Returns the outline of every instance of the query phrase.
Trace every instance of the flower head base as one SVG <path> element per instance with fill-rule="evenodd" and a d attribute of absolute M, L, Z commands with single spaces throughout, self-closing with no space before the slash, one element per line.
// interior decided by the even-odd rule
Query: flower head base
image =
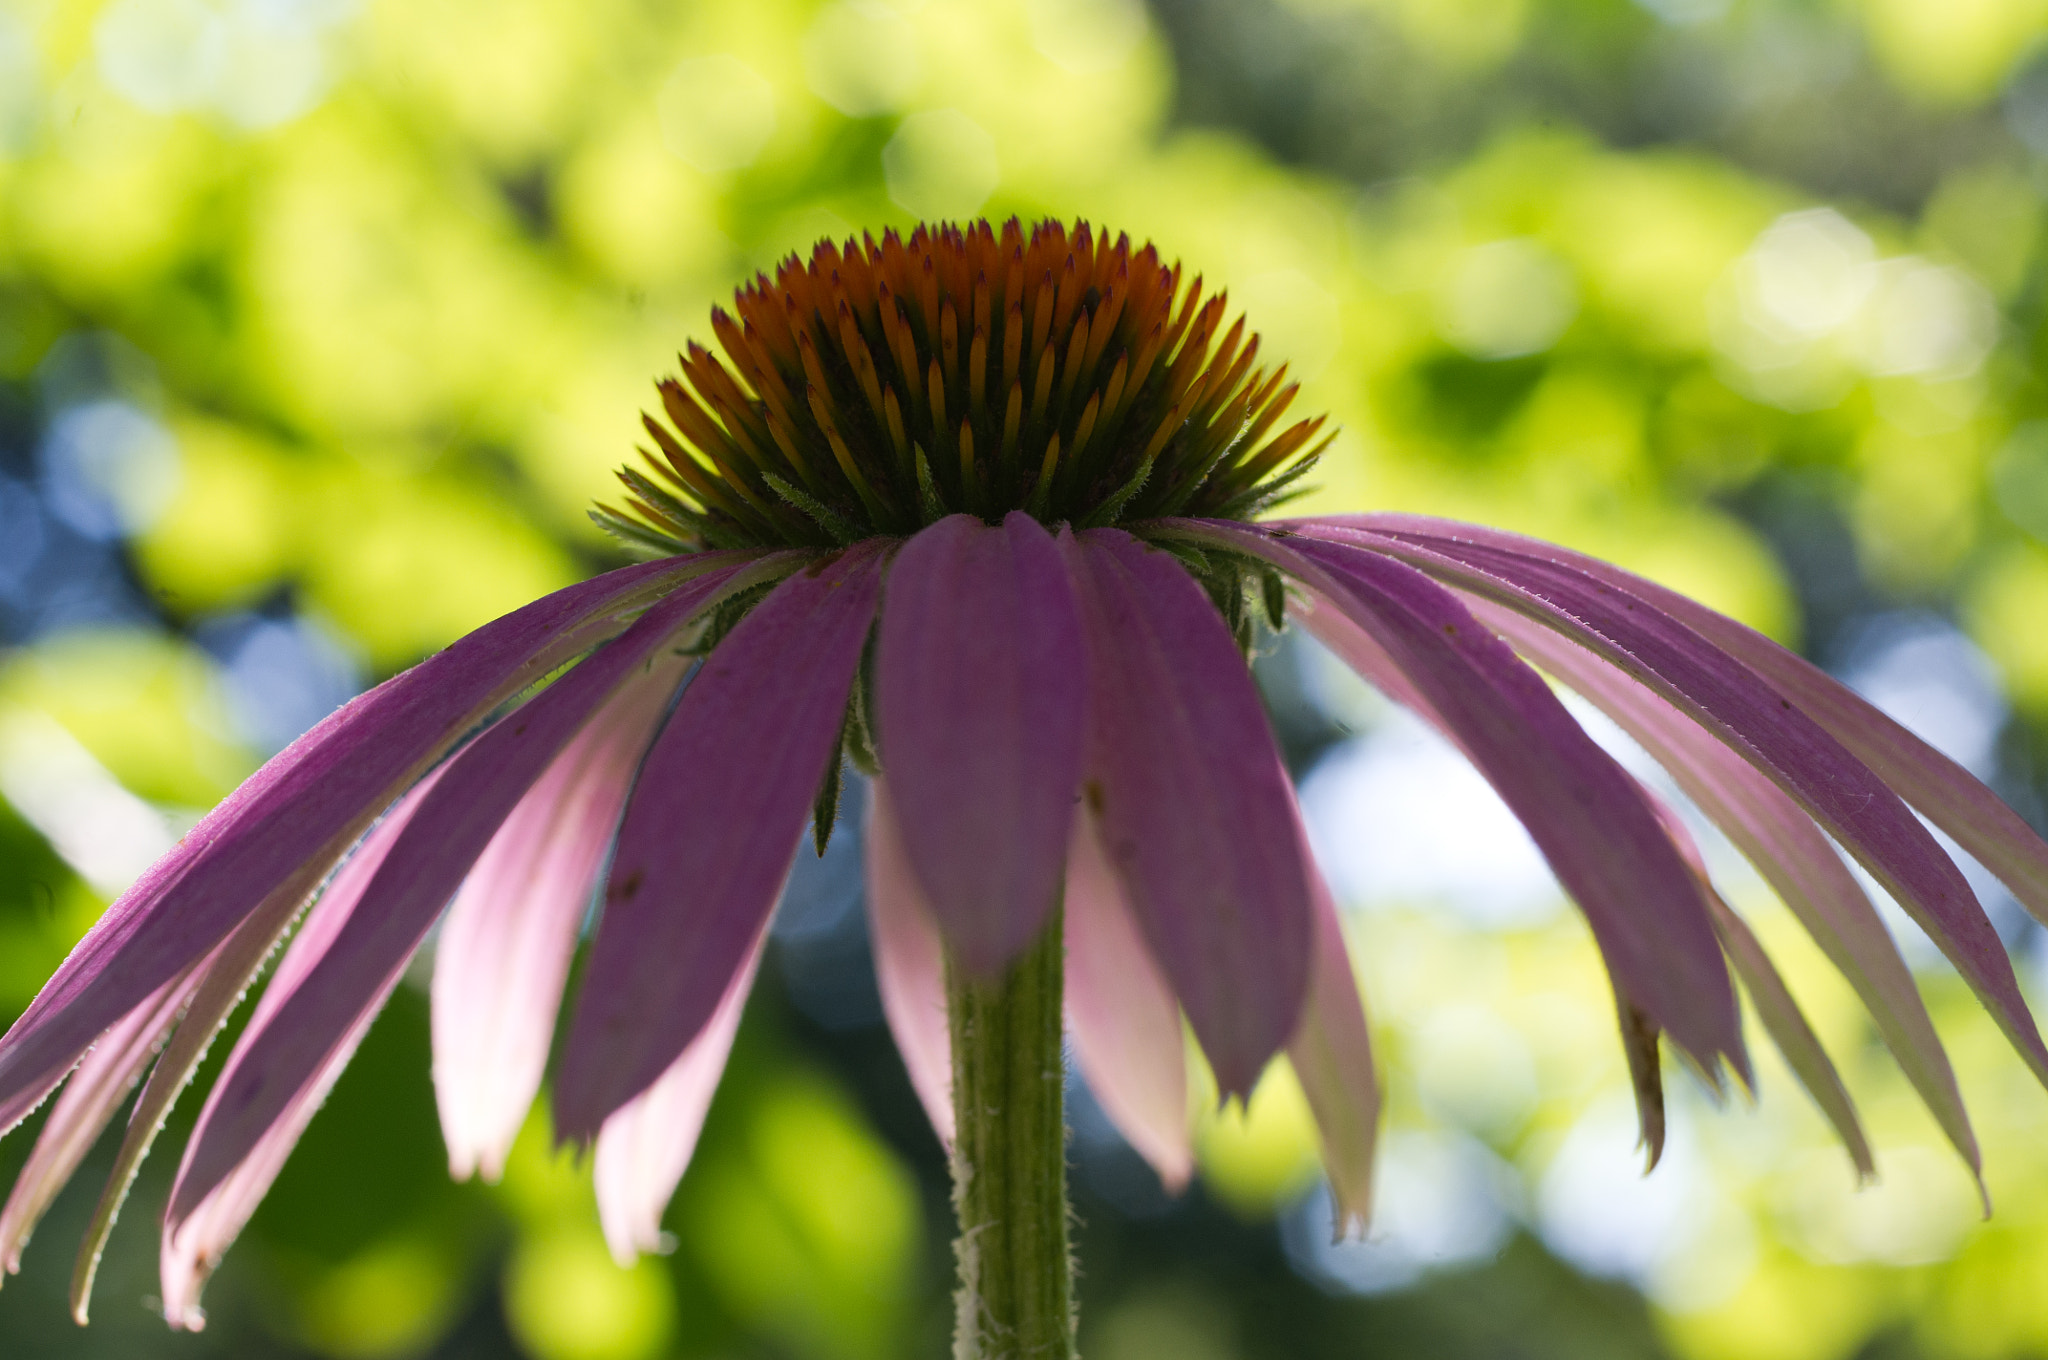
<path fill-rule="evenodd" d="M 905 535 L 957 512 L 993 521 L 1018 508 L 1045 523 L 1093 527 L 1175 514 L 1240 520 L 1274 503 L 1314 460 L 1321 416 L 1279 427 L 1298 387 L 1257 364 L 1259 342 L 1240 318 L 1224 332 L 1228 295 L 1206 297 L 1153 247 L 1050 221 L 1025 229 L 1013 218 L 998 231 L 985 221 L 818 245 L 807 262 L 793 256 L 736 293 L 736 317 L 716 308 L 711 319 L 726 359 L 693 342 L 680 358 L 684 379 L 659 384 L 667 422 L 644 418 L 661 456 L 646 454 L 652 474 L 626 469 L 627 511 L 598 510 L 598 522 L 631 544 L 662 554 L 712 547 L 824 547 L 878 535 Z"/>

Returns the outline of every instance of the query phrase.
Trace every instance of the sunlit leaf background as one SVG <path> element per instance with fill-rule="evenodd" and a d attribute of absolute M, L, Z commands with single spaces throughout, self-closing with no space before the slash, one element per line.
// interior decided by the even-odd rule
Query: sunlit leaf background
<path fill-rule="evenodd" d="M 1607 554 L 1795 643 L 2040 816 L 2048 758 L 2048 397 L 2038 376 L 2048 293 L 2048 4 L 2023 0 L 3 0 L 0 55 L 0 1019 L 17 1012 L 111 896 L 241 776 L 344 698 L 512 606 L 619 560 L 582 514 L 632 448 L 651 382 L 740 277 L 821 236 L 967 214 L 1077 215 L 1154 240 L 1229 293 L 1342 427 L 1313 508 L 1400 507 L 1488 520 Z M 1269 639 L 1258 670 L 1352 936 L 1389 1071 L 1391 1121 L 1374 1236 L 1334 1247 L 1300 1088 L 1278 1067 L 1242 1112 L 1201 1115 L 1199 1183 L 1171 1201 L 1077 1083 L 1071 1101 L 1085 1353 L 1093 1360 L 1319 1357 L 2013 1357 L 2048 1353 L 2048 1102 L 1926 941 L 1891 916 L 1953 1050 L 1986 1149 L 1992 1220 L 1841 983 L 1723 844 L 1708 846 L 1836 1054 L 1880 1144 L 1881 1184 L 1863 1189 L 1774 1054 L 1759 1052 L 1763 1102 L 1719 1108 L 1681 1077 L 1665 1164 L 1643 1180 L 1606 991 L 1585 934 L 1515 822 L 1429 733 L 1295 638 Z M 424 968 L 399 992 L 216 1281 L 207 1331 L 172 1336 L 153 1312 L 155 1217 L 173 1158 L 152 1161 L 105 1264 L 92 1328 L 72 1328 L 62 1290 L 110 1143 L 57 1205 L 0 1303 L 4 1355 L 871 1359 L 945 1352 L 950 1224 L 942 1158 L 882 1027 L 859 906 L 859 846 L 843 831 L 822 859 L 800 856 L 729 1074 L 667 1224 L 674 1250 L 621 1271 L 603 1250 L 587 1176 L 535 1117 L 498 1186 L 448 1182 L 428 1084 Z M 1992 883 L 1980 886 L 2030 985 L 2047 979 L 2041 933 Z M 0 1175 L 20 1166 L 34 1125 L 0 1144 Z"/>

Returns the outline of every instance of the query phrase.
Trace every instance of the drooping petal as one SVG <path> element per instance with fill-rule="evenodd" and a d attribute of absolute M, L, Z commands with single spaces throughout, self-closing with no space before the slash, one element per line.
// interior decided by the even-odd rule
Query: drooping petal
<path fill-rule="evenodd" d="M 1361 527 L 1395 533 L 1470 539 L 1507 552 L 1564 565 L 1636 597 L 1676 619 L 1755 672 L 1875 772 L 1890 787 L 1999 877 L 2036 918 L 2048 924 L 2048 843 L 1976 777 L 1812 663 L 1752 629 L 1660 585 L 1584 554 L 1500 531 L 1413 516 L 1366 516 L 1357 521 Z"/>
<path fill-rule="evenodd" d="M 284 1094 L 278 1117 L 200 1197 L 181 1210 L 175 1199 L 164 1220 L 160 1264 L 165 1319 L 175 1328 L 198 1331 L 205 1323 L 198 1299 L 207 1279 L 267 1191 L 401 975 L 402 963 L 383 978 L 370 1004 L 348 1022 L 341 1038 L 319 1067 Z M 181 1184 L 202 1138 L 230 1091 L 228 1079 L 261 1036 L 275 1025 L 291 1000 L 334 946 L 402 834 L 446 771 L 446 767 L 427 776 L 376 826 L 328 884 L 284 954 L 224 1072 L 208 1096 L 180 1170 Z"/>
<path fill-rule="evenodd" d="M 137 1097 L 113 1165 L 94 1210 L 74 1265 L 70 1298 L 74 1318 L 84 1326 L 100 1258 L 127 1195 L 173 1105 L 190 1082 L 211 1043 L 240 1002 L 296 914 L 299 903 L 276 893 L 224 940 L 201 967 L 197 988 Z"/>
<path fill-rule="evenodd" d="M 1094 1095 L 1125 1140 L 1153 1167 L 1169 1193 L 1183 1190 L 1193 1170 L 1184 1037 L 1178 1005 L 1125 900 L 1124 887 L 1103 850 L 1091 815 L 1085 807 L 1076 811 L 1066 864 L 1064 911 L 1066 1015 L 1076 1057 Z"/>
<path fill-rule="evenodd" d="M 905 850 L 957 959 L 973 972 L 993 975 L 1035 938 L 1056 901 L 1081 766 L 1085 689 L 1080 628 L 1065 570 L 1052 536 L 1029 515 L 1013 511 L 997 529 L 965 514 L 942 519 L 907 541 L 890 565 L 880 623 L 876 664 L 879 755 L 890 776 Z"/>
<path fill-rule="evenodd" d="M 955 1133 L 950 1045 L 943 949 L 936 924 L 898 836 L 888 780 L 878 776 L 870 782 L 865 840 L 866 901 L 877 981 L 886 1019 L 917 1095 L 942 1144 L 951 1149 Z"/>
<path fill-rule="evenodd" d="M 100 1038 L 69 1079 L 45 1123 L 0 1215 L 0 1267 L 10 1274 L 19 1272 L 21 1251 L 45 1211 L 91 1149 L 104 1128 L 137 1082 L 197 985 L 197 968 L 175 977 Z"/>
<path fill-rule="evenodd" d="M 602 704 L 673 642 L 697 613 L 750 576 L 736 567 L 699 577 L 662 598 L 625 632 L 479 737 L 441 771 L 336 938 L 281 1007 L 275 1023 L 245 1035 L 214 1090 L 173 1189 L 169 1218 L 174 1222 L 188 1214 L 287 1115 L 286 1106 L 347 1043 L 347 1036 L 419 944 L 497 830 L 534 782 Z"/>
<path fill-rule="evenodd" d="M 1382 1100 L 1365 1011 L 1333 898 L 1320 872 L 1311 867 L 1310 879 L 1317 919 L 1314 968 L 1304 1020 L 1286 1050 L 1318 1125 L 1324 1164 L 1337 1206 L 1337 1233 L 1365 1232 L 1372 1214 L 1375 1163 Z"/>
<path fill-rule="evenodd" d="M 1716 891 L 1707 889 L 1723 944 L 1765 1028 L 1801 1084 L 1817 1104 L 1848 1150 L 1860 1181 L 1866 1182 L 1876 1178 L 1874 1159 L 1852 1101 L 1831 1059 L 1753 932 Z"/>
<path fill-rule="evenodd" d="M 28 1117 L 53 1095 L 74 1070 L 75 1060 L 60 1065 L 40 1079 L 31 1083 L 24 1083 L 10 1099 L 0 1105 L 0 1128 L 11 1129 Z"/>
<path fill-rule="evenodd" d="M 603 1231 L 615 1261 L 629 1267 L 639 1253 L 661 1250 L 660 1219 L 691 1158 L 736 1035 L 767 936 L 764 928 L 706 1024 L 672 1064 L 652 1085 L 608 1117 L 597 1136 L 593 1177 Z"/>
<path fill-rule="evenodd" d="M 92 1041 L 255 913 L 288 920 L 366 826 L 454 741 L 501 703 L 553 668 L 623 626 L 620 616 L 686 576 L 743 558 L 742 554 L 721 553 L 621 569 L 555 593 L 479 629 L 426 661 L 350 702 L 281 752 L 225 799 L 109 908 L 0 1042 L 0 1110 L 13 1112 L 23 1092 L 46 1084 L 74 1062 Z"/>
<path fill-rule="evenodd" d="M 1590 924 L 1618 991 L 1645 1011 L 1711 1075 L 1725 1056 L 1740 1074 L 1747 1071 L 1734 995 L 1702 893 L 1634 781 L 1578 726 L 1545 683 L 1441 585 L 1391 558 L 1300 538 L 1276 539 L 1254 532 L 1211 526 L 1205 531 L 1288 570 L 1372 637 L 1397 664 L 1524 825 Z"/>
<path fill-rule="evenodd" d="M 1323 527 L 1313 534 L 1336 542 L 1319 552 L 1393 553 L 1474 594 L 1491 598 L 1581 642 L 1654 688 L 1739 751 L 1791 794 L 1872 873 L 1943 949 L 2039 1078 L 2048 1083 L 2048 1050 L 2020 994 L 2006 950 L 1959 870 L 1885 782 L 1811 717 L 1749 667 L 1652 602 L 1573 565 L 1464 538 Z"/>
<path fill-rule="evenodd" d="M 1384 693 L 1429 720 L 1471 759 L 1474 755 L 1387 652 L 1372 636 L 1344 615 L 1342 611 L 1312 594 L 1298 610 L 1298 619 L 1339 658 Z M 1657 1046 L 1662 1030 L 1648 1012 L 1632 1001 L 1616 981 L 1614 991 L 1621 1040 L 1639 1118 L 1639 1145 L 1646 1154 L 1646 1175 L 1661 1159 L 1665 1136 L 1665 1113 L 1661 1063 Z M 1491 617 L 1474 608 L 1475 615 L 1491 622 Z"/>
<path fill-rule="evenodd" d="M 1908 968 L 1875 909 L 1830 842 L 1801 807 L 1741 755 L 1647 688 L 1575 643 L 1506 607 L 1474 600 L 1473 612 L 1536 664 L 1603 710 L 1665 767 L 1682 790 L 1756 868 L 1858 994 L 1906 1076 L 1973 1172 L 1981 1175 L 1981 1158 L 1954 1074 Z"/>
<path fill-rule="evenodd" d="M 1874 1162 L 1852 1102 L 1832 1062 L 1754 933 L 1713 887 L 1705 859 L 1687 826 L 1670 803 L 1649 794 L 1668 833 L 1699 879 L 1713 914 L 1716 931 L 1735 971 L 1772 1040 L 1844 1143 L 1863 1182 L 1875 1178 Z"/>
<path fill-rule="evenodd" d="M 1431 723 L 1445 739 L 1455 744 L 1459 740 L 1384 647 L 1337 606 L 1327 603 L 1311 590 L 1290 603 L 1289 615 L 1327 648 L 1340 661 L 1390 699 Z"/>
<path fill-rule="evenodd" d="M 1614 992 L 1623 1048 L 1639 1117 L 1639 1147 L 1645 1152 L 1645 1175 L 1654 1170 L 1661 1160 L 1666 1138 L 1666 1111 L 1659 1046 L 1660 1028 L 1653 1017 L 1627 995 L 1617 983 Z"/>
<path fill-rule="evenodd" d="M 476 1172 L 495 1183 L 543 1078 L 566 976 L 637 767 L 690 664 L 685 658 L 662 654 L 632 676 L 563 750 L 500 827 L 455 896 L 437 939 L 432 988 L 433 1079 L 452 1175 L 461 1180 Z"/>
<path fill-rule="evenodd" d="M 587 1141 L 614 1111 L 654 1082 L 704 1027 L 771 910 L 829 760 L 835 759 L 848 697 L 879 596 L 884 544 L 863 543 L 781 582 L 706 659 L 650 752 L 621 828 L 600 924 L 554 1089 L 558 1137 Z"/>
<path fill-rule="evenodd" d="M 1751 629 L 1675 596 L 1687 609 L 1667 602 L 1660 591 L 1652 599 L 1754 670 L 1821 725 L 1906 800 L 1999 878 L 2039 922 L 2048 923 L 2048 845 L 2016 812 L 1972 774 L 1816 666 Z"/>
<path fill-rule="evenodd" d="M 1314 926 L 1307 880 L 1293 833 L 1291 793 L 1244 659 L 1216 608 L 1174 558 L 1115 529 L 1062 535 L 1087 644 L 1090 732 L 1084 791 L 1151 951 L 1171 982 L 1226 1094 L 1243 1094 L 1296 1028 L 1308 983 Z"/>

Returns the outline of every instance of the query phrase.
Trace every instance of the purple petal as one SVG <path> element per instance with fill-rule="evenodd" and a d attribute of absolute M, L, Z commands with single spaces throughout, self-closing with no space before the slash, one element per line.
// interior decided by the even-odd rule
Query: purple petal
<path fill-rule="evenodd" d="M 198 968 L 174 978 L 101 1037 L 70 1078 L 45 1123 L 0 1216 L 0 1264 L 8 1274 L 19 1272 L 21 1251 L 48 1206 L 96 1142 L 98 1136 L 135 1085 L 198 984 Z"/>
<path fill-rule="evenodd" d="M 369 1003 L 346 1023 L 342 1037 L 319 1066 L 283 1095 L 276 1118 L 199 1197 L 182 1206 L 176 1191 L 164 1221 L 160 1267 L 165 1318 L 173 1327 L 197 1331 L 205 1324 L 198 1298 L 205 1282 L 268 1189 L 402 973 L 403 961 L 384 976 Z M 393 809 L 335 874 L 292 941 L 204 1106 L 180 1169 L 178 1188 L 184 1187 L 193 1159 L 232 1089 L 231 1081 L 269 1031 L 285 1022 L 290 1001 L 303 989 L 338 942 L 382 866 L 449 767 L 428 776 Z"/>
<path fill-rule="evenodd" d="M 702 665 L 649 755 L 623 822 L 599 928 L 554 1090 L 558 1137 L 586 1141 L 618 1109 L 666 1070 L 708 1021 L 774 904 L 829 760 L 836 760 L 848 696 L 874 615 L 886 545 L 872 540 L 785 580 L 753 609 Z"/>
<path fill-rule="evenodd" d="M 221 803 L 110 908 L 0 1042 L 0 1111 L 14 1111 L 22 1095 L 71 1065 L 95 1038 L 209 951 L 246 917 L 282 902 L 285 915 L 296 910 L 367 825 L 452 743 L 506 698 L 622 626 L 620 615 L 691 574 L 730 563 L 740 555 L 723 553 L 622 569 L 555 593 L 472 633 L 426 661 L 352 701 L 281 752 Z"/>
<path fill-rule="evenodd" d="M 1312 594 L 1290 600 L 1290 615 L 1348 667 L 1387 697 L 1430 722 L 1448 740 L 1456 745 L 1459 736 L 1447 727 L 1426 698 L 1381 644 L 1337 607 Z"/>
<path fill-rule="evenodd" d="M 1560 564 L 1637 598 L 1673 617 L 1749 668 L 1820 725 L 1899 794 L 1999 877 L 2036 918 L 2048 923 L 2048 843 L 1977 778 L 1813 664 L 1752 629 L 1660 585 L 1593 558 L 1535 540 L 1451 522 L 1404 516 L 1371 516 L 1361 526 L 1396 533 L 1468 538 L 1503 551 Z"/>
<path fill-rule="evenodd" d="M 1087 639 L 1090 727 L 1085 793 L 1151 950 L 1171 982 L 1226 1094 L 1243 1094 L 1296 1028 L 1309 978 L 1314 909 L 1294 835 L 1292 796 L 1258 696 L 1229 629 L 1210 600 L 1174 558 L 1114 529 L 1061 536 Z"/>
<path fill-rule="evenodd" d="M 1170 1194 L 1184 1189 L 1193 1169 L 1183 1030 L 1178 1005 L 1126 903 L 1124 890 L 1099 841 L 1092 818 L 1084 807 L 1076 813 L 1066 862 L 1064 911 L 1066 1014 L 1076 1058 L 1098 1102 L 1125 1139 L 1153 1167 Z"/>
<path fill-rule="evenodd" d="M 61 1064 L 38 1080 L 19 1084 L 15 1094 L 0 1105 L 0 1130 L 10 1130 L 18 1125 L 50 1098 L 74 1070 L 79 1055 L 73 1055 L 72 1059 Z"/>
<path fill-rule="evenodd" d="M 480 1170 L 485 1180 L 495 1182 L 542 1080 L 568 970 L 638 764 L 688 670 L 687 659 L 664 654 L 630 677 L 552 763 L 500 827 L 455 896 L 438 936 L 432 987 L 433 1077 L 452 1175 L 461 1180 Z"/>
<path fill-rule="evenodd" d="M 1383 647 L 1337 609 L 1312 597 L 1298 610 L 1297 619 L 1355 671 L 1391 697 L 1425 717 L 1472 759 L 1472 752 L 1415 687 Z M 1655 1021 L 1616 985 L 1615 996 L 1621 1038 L 1639 1116 L 1639 1144 L 1645 1151 L 1648 1171 L 1661 1159 L 1665 1134 L 1664 1092 L 1657 1043 L 1661 1030 Z M 1668 831 L 1676 830 L 1675 843 L 1682 852 L 1691 849 L 1690 839 L 1653 798 L 1651 804 Z M 1470 602 L 1477 618 L 1498 625 L 1494 613 L 1483 602 Z M 1713 900 L 1701 874 L 1702 891 Z"/>
<path fill-rule="evenodd" d="M 994 975 L 1036 936 L 1056 901 L 1081 765 L 1085 688 L 1079 625 L 1060 555 L 1052 537 L 1029 515 L 1013 511 L 998 529 L 966 514 L 945 518 L 918 533 L 898 552 L 888 572 L 876 665 L 879 756 L 891 779 L 903 843 L 955 957 L 972 972 Z"/>
<path fill-rule="evenodd" d="M 1662 1158 L 1666 1136 L 1666 1113 L 1659 1045 L 1660 1030 L 1655 1020 L 1617 985 L 1614 990 L 1620 1034 L 1639 1117 L 1639 1146 L 1645 1152 L 1645 1176 L 1654 1170 Z"/>
<path fill-rule="evenodd" d="M 1909 970 L 1874 908 L 1829 841 L 1799 805 L 1734 750 L 1647 688 L 1574 642 L 1515 611 L 1483 601 L 1472 601 L 1473 612 L 1536 664 L 1603 710 L 1665 767 L 1683 791 L 1757 869 L 1861 998 L 1889 1049 L 1951 1142 L 1975 1172 L 1982 1162 L 1954 1075 Z"/>
<path fill-rule="evenodd" d="M 1352 1229 L 1363 1236 L 1371 1216 L 1381 1095 L 1363 1003 L 1333 899 L 1320 873 L 1310 868 L 1316 932 L 1314 967 L 1302 1025 L 1288 1045 L 1288 1054 L 1319 1127 L 1324 1163 L 1337 1206 L 1339 1236 Z"/>
<path fill-rule="evenodd" d="M 172 1197 L 171 1219 L 187 1215 L 285 1117 L 287 1104 L 346 1045 L 349 1031 L 413 953 L 500 826 L 540 775 L 597 710 L 676 639 L 679 632 L 722 592 L 749 579 L 741 566 L 698 577 L 658 601 L 628 630 L 487 731 L 448 763 L 410 821 L 329 951 L 285 1003 L 275 1024 L 246 1038 L 209 1098 L 209 1115 L 196 1130 Z"/>
<path fill-rule="evenodd" d="M 1705 860 L 1690 832 L 1675 810 L 1667 803 L 1646 791 L 1671 837 L 1702 885 L 1723 947 L 1768 1032 L 1800 1082 L 1841 1137 L 1859 1173 L 1860 1182 L 1875 1178 L 1874 1162 L 1850 1098 L 1826 1052 L 1752 931 L 1712 886 Z"/>
<path fill-rule="evenodd" d="M 74 1318 L 84 1326 L 99 1260 L 131 1186 L 176 1100 L 191 1081 L 211 1043 L 251 986 L 297 913 L 300 903 L 275 893 L 220 944 L 199 969 L 198 987 L 138 1096 L 114 1162 L 83 1239 L 74 1269 L 70 1295 Z"/>
<path fill-rule="evenodd" d="M 2003 945 L 1961 873 L 1891 788 L 1811 717 L 1753 670 L 1652 601 L 1571 563 L 1466 537 L 1414 533 L 1384 534 L 1341 527 L 1315 527 L 1314 534 L 1356 545 L 1351 551 L 1395 552 L 1465 590 L 1499 601 L 1581 642 L 1647 683 L 1736 749 L 1790 793 L 1875 876 L 1949 956 L 2039 1078 L 2048 1083 L 2048 1051 L 2021 996 Z"/>
<path fill-rule="evenodd" d="M 1712 1073 L 1724 1055 L 1739 1072 L 1746 1072 L 1734 994 L 1701 892 L 1634 782 L 1573 720 L 1545 683 L 1445 590 L 1418 571 L 1389 558 L 1334 544 L 1211 526 L 1206 532 L 1288 570 L 1375 639 L 1403 671 L 1527 829 L 1590 924 L 1617 986 Z"/>
<path fill-rule="evenodd" d="M 1718 893 L 1708 890 L 1709 900 L 1724 947 L 1765 1028 L 1801 1084 L 1817 1104 L 1848 1150 L 1861 1182 L 1872 1181 L 1876 1174 L 1873 1156 L 1850 1097 L 1834 1065 L 1754 934 Z"/>
<path fill-rule="evenodd" d="M 1662 591 L 1649 598 L 1756 672 L 1823 727 L 1908 802 L 2000 878 L 2036 919 L 2048 923 L 2048 845 L 2021 817 L 1973 775 L 1811 663 L 1739 623 Z"/>
<path fill-rule="evenodd" d="M 942 1144 L 950 1149 L 954 1136 L 950 1037 L 942 945 L 934 919 L 900 841 L 887 780 L 877 777 L 870 782 L 865 843 L 866 897 L 877 982 L 887 1022 L 914 1089 Z"/>
<path fill-rule="evenodd" d="M 598 1134 L 594 1162 L 595 1190 L 604 1234 L 616 1262 L 629 1267 L 639 1253 L 662 1249 L 661 1217 L 691 1158 L 738 1029 L 766 939 L 764 927 L 709 1020 L 665 1073 L 607 1119 Z"/>

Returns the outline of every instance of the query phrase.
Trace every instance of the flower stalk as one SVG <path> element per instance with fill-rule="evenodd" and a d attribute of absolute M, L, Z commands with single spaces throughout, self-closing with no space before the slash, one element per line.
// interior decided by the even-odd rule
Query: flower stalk
<path fill-rule="evenodd" d="M 958 1222 L 955 1360 L 1072 1360 L 1075 1350 L 1064 1145 L 1062 1040 L 1063 938 L 1060 913 L 1055 912 L 1037 941 L 998 978 L 984 981 L 948 963 L 947 997 L 954 1070 L 953 1094 L 957 1129 L 953 1152 L 954 1201 Z"/>

